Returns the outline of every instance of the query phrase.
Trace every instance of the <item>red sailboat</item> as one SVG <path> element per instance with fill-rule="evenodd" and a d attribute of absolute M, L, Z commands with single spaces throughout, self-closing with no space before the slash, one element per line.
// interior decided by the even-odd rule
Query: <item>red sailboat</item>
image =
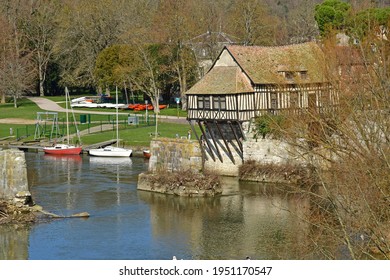
<path fill-rule="evenodd" d="M 68 109 L 68 99 L 70 99 L 69 94 L 69 92 L 67 88 L 65 88 L 66 106 L 66 113 L 67 133 L 67 143 L 65 144 L 56 144 L 50 147 L 44 147 L 43 151 L 47 154 L 60 155 L 77 155 L 81 153 L 83 147 L 79 146 L 71 145 L 69 142 L 69 130 Z M 77 126 L 76 129 L 77 131 Z M 79 137 L 78 133 L 77 134 Z M 79 141 L 80 143 L 80 138 Z"/>

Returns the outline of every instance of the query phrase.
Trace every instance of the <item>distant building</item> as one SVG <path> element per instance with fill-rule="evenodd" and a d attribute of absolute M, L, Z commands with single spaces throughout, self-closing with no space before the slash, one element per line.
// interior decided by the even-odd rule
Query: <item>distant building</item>
<path fill-rule="evenodd" d="M 212 65 L 212 63 L 216 58 L 223 47 L 231 45 L 238 43 L 233 37 L 223 32 L 215 32 L 207 31 L 207 32 L 193 38 L 186 43 L 194 52 L 198 63 L 199 69 L 200 77 L 203 77 L 205 73 L 209 70 Z"/>

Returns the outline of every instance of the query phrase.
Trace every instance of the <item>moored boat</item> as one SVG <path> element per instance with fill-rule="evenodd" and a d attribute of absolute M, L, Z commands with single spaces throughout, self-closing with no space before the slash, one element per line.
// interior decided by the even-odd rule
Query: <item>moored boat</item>
<path fill-rule="evenodd" d="M 46 154 L 59 155 L 78 155 L 81 153 L 82 149 L 82 147 L 77 147 L 73 145 L 61 144 L 57 144 L 51 147 L 44 147 L 44 149 L 43 149 Z"/>
<path fill-rule="evenodd" d="M 105 146 L 107 147 L 96 149 L 91 149 L 88 153 L 92 156 L 105 157 L 130 157 L 132 153 L 132 150 L 130 149 L 126 149 L 118 147 L 112 146 Z"/>
<path fill-rule="evenodd" d="M 118 106 L 116 106 L 116 138 L 117 138 L 116 145 L 118 146 L 107 146 L 103 148 L 93 149 L 89 150 L 89 154 L 92 156 L 105 157 L 130 157 L 132 153 L 131 149 L 120 148 L 118 145 L 119 145 L 119 132 L 118 111 Z M 118 91 L 116 87 L 116 105 L 118 104 Z"/>
<path fill-rule="evenodd" d="M 150 150 L 143 150 L 143 154 L 145 158 L 149 159 L 151 156 Z"/>
<path fill-rule="evenodd" d="M 67 143 L 65 144 L 54 144 L 53 146 L 45 147 L 44 146 L 43 150 L 46 154 L 61 155 L 77 155 L 81 153 L 83 147 L 79 146 L 71 145 L 69 139 L 70 139 L 69 126 L 68 106 L 68 102 L 70 102 L 70 96 L 67 87 L 65 88 L 66 108 L 66 127 Z M 77 134 L 79 143 L 81 142 L 78 132 Z M 74 121 L 74 123 L 76 127 L 76 131 L 78 131 L 76 122 Z M 74 114 L 73 116 L 73 120 L 74 118 Z"/>

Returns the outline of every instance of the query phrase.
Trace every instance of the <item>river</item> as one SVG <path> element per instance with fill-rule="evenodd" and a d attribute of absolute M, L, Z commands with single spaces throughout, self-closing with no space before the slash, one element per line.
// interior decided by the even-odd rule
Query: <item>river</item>
<path fill-rule="evenodd" d="M 248 257 L 255 259 L 298 259 L 305 258 L 300 250 L 301 244 L 305 241 L 304 228 L 295 214 L 301 203 L 295 198 L 274 190 L 276 187 L 260 183 L 243 183 L 234 178 L 223 178 L 223 195 L 212 198 L 185 198 L 141 191 L 137 191 L 137 175 L 147 170 L 148 162 L 144 158 L 106 159 L 83 156 L 56 157 L 39 153 L 26 153 L 30 189 L 35 203 L 41 205 L 45 210 L 61 215 L 69 215 L 81 212 L 89 212 L 90 218 L 57 219 L 49 221 L 43 221 L 27 226 L 0 226 L 0 259 L 77 260 L 116 260 L 120 259 L 139 260 L 168 260 L 175 256 L 180 259 L 202 259 L 239 260 Z"/>

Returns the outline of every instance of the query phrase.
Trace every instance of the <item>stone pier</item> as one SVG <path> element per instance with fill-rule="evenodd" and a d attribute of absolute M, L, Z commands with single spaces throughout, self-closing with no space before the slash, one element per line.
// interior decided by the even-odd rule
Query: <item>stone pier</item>
<path fill-rule="evenodd" d="M 151 153 L 151 157 L 149 161 L 149 171 L 154 172 L 162 170 L 170 172 L 191 169 L 195 171 L 199 171 L 202 170 L 202 156 L 201 151 L 199 145 L 197 141 L 192 141 L 185 139 L 178 139 L 160 138 L 155 140 L 151 141 L 150 149 Z"/>
<path fill-rule="evenodd" d="M 15 203 L 20 202 L 25 205 L 30 199 L 31 201 L 31 195 L 28 187 L 27 170 L 24 152 L 13 149 L 8 150 L 0 150 L 0 200 L 10 201 Z"/>

